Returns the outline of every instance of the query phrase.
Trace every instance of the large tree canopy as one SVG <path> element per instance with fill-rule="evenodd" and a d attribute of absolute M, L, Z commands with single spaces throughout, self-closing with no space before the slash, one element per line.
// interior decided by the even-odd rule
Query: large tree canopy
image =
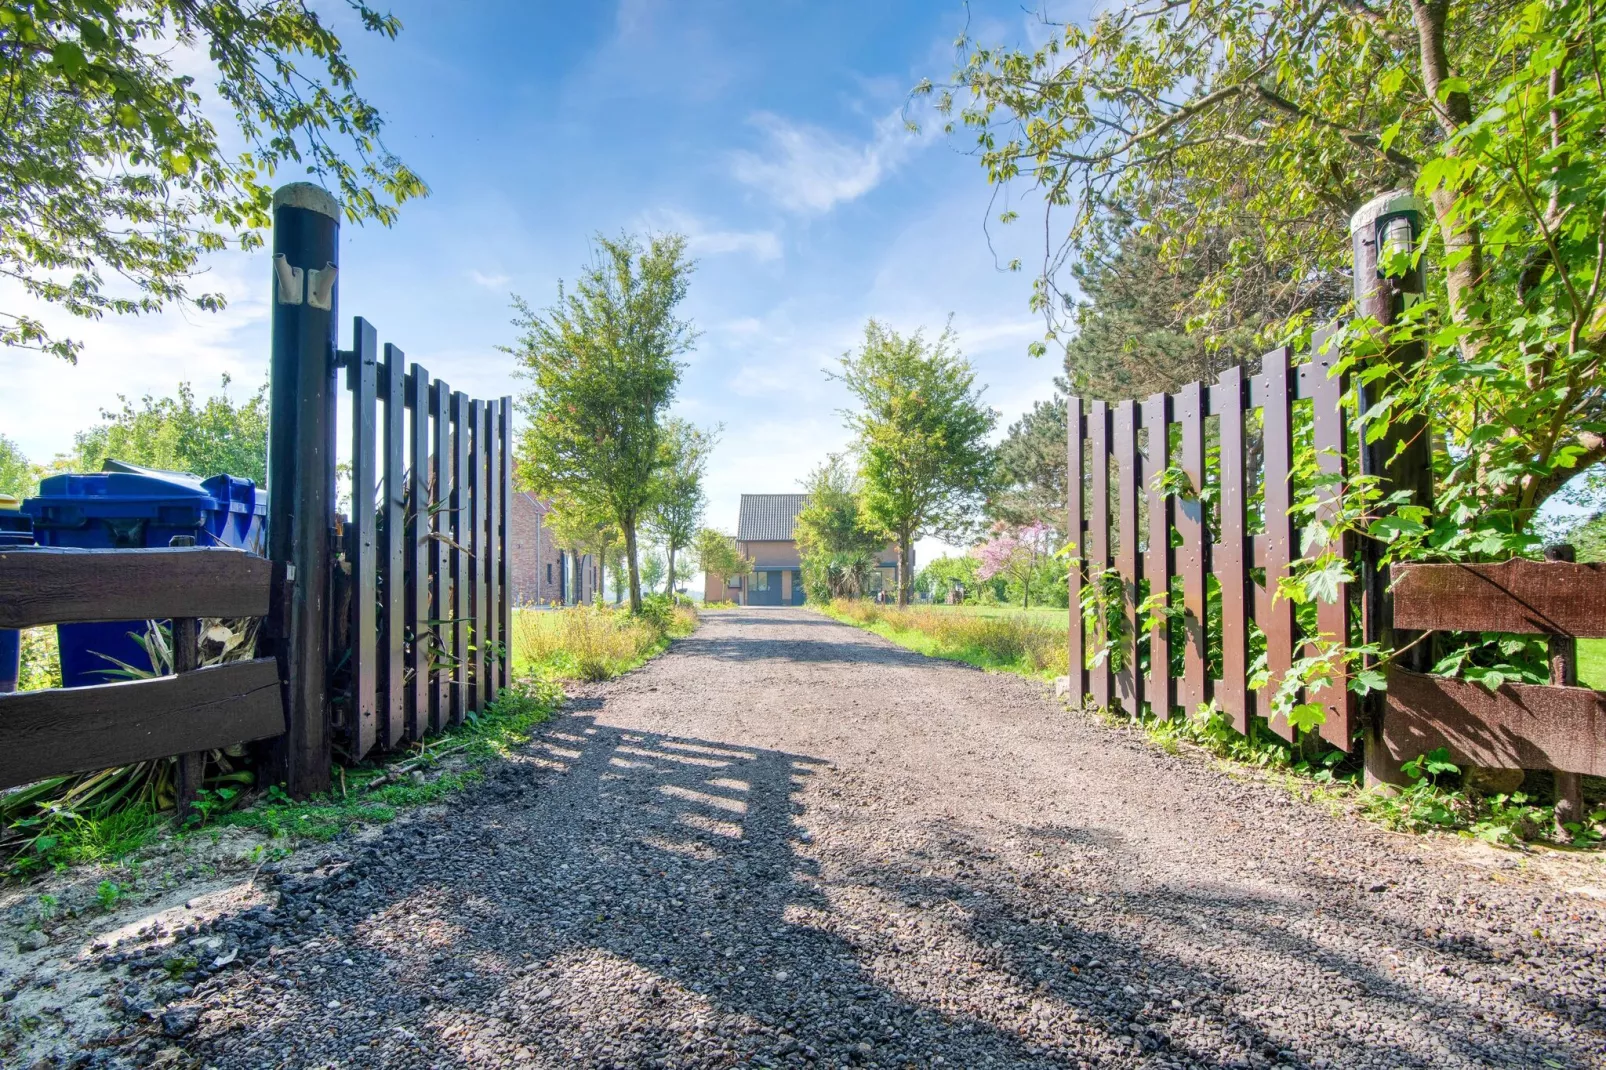
<path fill-rule="evenodd" d="M 237 406 L 226 394 L 230 379 L 224 375 L 220 392 L 199 403 L 190 383 L 179 383 L 176 397 L 144 396 L 138 407 L 120 394 L 121 409 L 102 411 L 102 423 L 77 433 L 69 460 L 72 471 L 98 472 L 106 460 L 113 459 L 155 468 L 191 473 L 206 478 L 220 474 L 252 479 L 260 486 L 265 483 L 269 420 L 266 384 Z"/>
<path fill-rule="evenodd" d="M 1431 532 L 1433 552 L 1494 554 L 1532 547 L 1526 531 L 1537 506 L 1583 467 L 1606 459 L 1606 387 L 1598 363 L 1606 319 L 1606 79 L 1602 70 L 1606 12 L 1587 0 L 1409 0 L 1254 3 L 1249 0 L 1139 1 L 1060 28 L 1033 52 L 973 46 L 940 103 L 958 127 L 970 128 L 991 181 L 1033 183 L 1043 193 L 1056 235 L 1035 295 L 1039 308 L 1065 310 L 1061 267 L 1109 249 L 1134 222 L 1154 236 L 1166 258 L 1186 257 L 1223 232 L 1236 235 L 1202 280 L 1193 325 L 1207 333 L 1241 325 L 1244 300 L 1258 299 L 1275 314 L 1270 332 L 1293 338 L 1319 313 L 1319 303 L 1294 300 L 1300 290 L 1344 274 L 1350 266 L 1349 216 L 1375 193 L 1412 187 L 1428 204 L 1422 241 L 1411 255 L 1427 259 L 1428 292 L 1389 338 L 1362 323 L 1343 341 L 1357 370 L 1372 376 L 1378 348 L 1411 335 L 1428 353 L 1410 373 L 1375 385 L 1374 426 L 1422 413 L 1435 421 L 1442 526 Z M 1278 269 L 1245 288 L 1265 263 Z"/>
<path fill-rule="evenodd" d="M 706 495 L 703 486 L 708 460 L 718 439 L 719 428 L 701 429 L 682 419 L 672 418 L 666 422 L 661 444 L 662 458 L 654 499 L 647 516 L 647 525 L 652 535 L 664 546 L 666 556 L 667 590 L 673 596 L 677 575 L 677 556 L 691 545 L 701 524 L 706 503 Z"/>
<path fill-rule="evenodd" d="M 0 277 L 15 281 L 30 298 L 84 317 L 156 311 L 169 301 L 186 300 L 205 310 L 222 306 L 220 294 L 188 295 L 187 284 L 202 254 L 231 244 L 257 247 L 270 220 L 271 183 L 280 171 L 303 170 L 335 188 L 350 219 L 391 223 L 399 203 L 427 192 L 422 180 L 384 148 L 379 113 L 354 90 L 356 76 L 341 42 L 308 1 L 253 3 L 240 0 L 0 0 L 0 97 L 6 101 L 0 125 Z M 0 309 L 0 344 L 40 349 L 73 360 L 80 343 L 52 333 L 28 308 Z M 177 69 L 185 53 L 204 58 L 227 119 L 211 110 L 192 76 Z M 345 0 L 366 30 L 394 38 L 401 24 L 363 0 Z"/>

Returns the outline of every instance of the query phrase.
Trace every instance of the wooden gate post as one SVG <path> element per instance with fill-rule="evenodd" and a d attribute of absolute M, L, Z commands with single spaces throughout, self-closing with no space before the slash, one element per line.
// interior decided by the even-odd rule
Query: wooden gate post
<path fill-rule="evenodd" d="M 1553 819 L 1556 834 L 1564 840 L 1573 838 L 1565 826 L 1582 820 L 1583 811 L 1581 773 L 1556 770 L 1554 774 L 1555 800 Z M 1556 686 L 1577 687 L 1576 637 L 1552 634 L 1548 637 L 1550 683 Z M 1544 548 L 1544 557 L 1548 561 L 1573 563 L 1576 559 L 1574 546 L 1568 544 L 1558 544 Z"/>
<path fill-rule="evenodd" d="M 286 732 L 269 746 L 264 772 L 268 783 L 283 783 L 292 796 L 303 797 L 329 789 L 331 752 L 327 678 L 329 623 L 328 582 L 335 465 L 336 282 L 338 258 L 339 205 L 326 190 L 305 182 L 281 186 L 273 196 L 273 300 L 268 467 L 268 557 L 284 563 L 291 590 L 284 638 L 276 650 L 285 702 Z"/>
<path fill-rule="evenodd" d="M 1414 267 L 1401 271 L 1384 262 L 1389 253 L 1409 252 L 1419 234 L 1424 205 L 1408 191 L 1393 191 L 1373 199 L 1352 216 L 1351 229 L 1354 257 L 1354 293 L 1359 317 L 1372 319 L 1385 328 L 1390 327 L 1423 292 L 1421 270 Z M 1426 417 L 1394 420 L 1387 433 L 1371 444 L 1359 433 L 1361 474 L 1382 476 L 1385 491 L 1410 489 L 1415 504 L 1433 508 L 1431 441 Z M 1366 641 L 1394 648 L 1409 643 L 1414 635 L 1394 631 L 1387 573 L 1378 564 L 1384 547 L 1369 538 L 1362 545 L 1363 626 Z M 1409 782 L 1382 742 L 1383 694 L 1374 691 L 1365 702 L 1365 778 L 1367 786 L 1399 785 Z M 1420 344 L 1387 346 L 1378 359 L 1402 373 L 1422 359 Z M 1357 376 L 1357 412 L 1368 412 L 1375 398 L 1391 388 L 1388 376 L 1369 385 Z M 1425 673 L 1431 666 L 1431 651 L 1424 642 L 1401 656 L 1401 667 Z"/>

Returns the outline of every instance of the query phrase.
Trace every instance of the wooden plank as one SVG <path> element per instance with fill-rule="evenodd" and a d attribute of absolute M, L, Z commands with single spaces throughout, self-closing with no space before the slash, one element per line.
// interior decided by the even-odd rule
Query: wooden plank
<path fill-rule="evenodd" d="M 1093 401 L 1088 421 L 1091 450 L 1089 461 L 1091 468 L 1091 503 L 1087 541 L 1089 546 L 1088 563 L 1090 581 L 1102 587 L 1110 564 L 1109 529 L 1109 505 L 1110 413 L 1105 401 Z M 1108 653 L 1097 659 L 1097 663 L 1090 671 L 1090 689 L 1095 705 L 1108 710 L 1113 688 L 1113 677 Z M 1106 620 L 1100 619 L 1093 631 L 1093 640 L 1102 645 L 1109 639 Z M 1107 607 L 1101 606 L 1100 614 L 1107 613 Z"/>
<path fill-rule="evenodd" d="M 1148 543 L 1144 559 L 1144 574 L 1150 584 L 1151 595 L 1158 591 L 1169 598 L 1170 584 L 1174 571 L 1174 554 L 1170 537 L 1173 524 L 1173 498 L 1160 489 L 1159 479 L 1169 465 L 1170 396 L 1162 392 L 1152 396 L 1143 403 L 1142 423 L 1147 433 L 1148 447 L 1143 476 L 1148 512 Z M 1170 626 L 1164 615 L 1158 615 L 1149 632 L 1150 667 L 1145 692 L 1153 714 L 1168 718 L 1176 704 L 1175 683 L 1170 672 Z"/>
<path fill-rule="evenodd" d="M 1068 665 L 1069 696 L 1073 705 L 1080 706 L 1087 695 L 1088 679 L 1084 625 L 1081 604 L 1087 561 L 1084 491 L 1086 477 L 1084 458 L 1086 425 L 1081 398 L 1067 397 L 1068 451 L 1067 484 L 1067 529 L 1072 547 L 1072 555 L 1081 562 L 1069 570 L 1068 579 L 1069 592 Z"/>
<path fill-rule="evenodd" d="M 429 731 L 429 700 L 433 679 L 429 669 L 430 570 L 433 542 L 429 537 L 431 489 L 430 448 L 430 380 L 428 371 L 414 363 L 407 381 L 407 403 L 412 412 L 406 529 L 407 606 L 403 616 L 403 626 L 409 640 L 405 705 L 406 732 L 410 740 L 422 739 Z"/>
<path fill-rule="evenodd" d="M 1391 571 L 1395 626 L 1411 630 L 1458 630 L 1557 635 L 1575 638 L 1606 638 L 1606 564 L 1582 564 L 1514 559 L 1497 564 L 1432 564 L 1394 565 Z"/>
<path fill-rule="evenodd" d="M 1248 624 L 1250 617 L 1249 539 L 1247 533 L 1246 450 L 1244 418 L 1245 388 L 1242 367 L 1232 367 L 1220 374 L 1218 385 L 1225 396 L 1219 415 L 1219 489 L 1220 542 L 1212 546 L 1210 561 L 1221 590 L 1222 675 L 1215 687 L 1215 697 L 1238 733 L 1249 733 L 1250 706 L 1248 688 Z"/>
<path fill-rule="evenodd" d="M 1285 346 L 1264 355 L 1263 365 L 1266 387 L 1263 399 L 1264 507 L 1266 530 L 1266 598 L 1257 605 L 1257 618 L 1266 638 L 1268 679 L 1261 708 L 1267 714 L 1269 727 L 1289 740 L 1294 733 L 1284 717 L 1271 715 L 1270 701 L 1292 665 L 1295 635 L 1293 605 L 1285 598 L 1272 598 L 1280 578 L 1289 574 L 1290 565 L 1296 555 L 1292 521 L 1290 517 L 1292 445 L 1289 351 Z"/>
<path fill-rule="evenodd" d="M 28 547 L 0 551 L 0 628 L 15 629 L 47 624 L 154 619 L 188 616 L 257 617 L 269 613 L 273 566 L 267 559 L 232 548 L 83 549 Z"/>
<path fill-rule="evenodd" d="M 1328 375 L 1338 356 L 1336 348 L 1326 352 L 1325 338 L 1314 341 L 1312 363 L 1302 367 L 1312 369 L 1313 443 L 1321 473 L 1342 477 L 1346 466 L 1346 430 L 1343 409 L 1344 380 Z M 1307 699 L 1321 702 L 1325 716 L 1318 735 L 1334 747 L 1348 752 L 1356 720 L 1356 698 L 1349 688 L 1349 675 L 1342 661 L 1338 661 L 1333 678 Z M 1341 583 L 1335 601 L 1317 603 L 1317 634 L 1323 641 L 1343 645 L 1350 641 L 1350 607 L 1348 586 Z M 1321 503 L 1317 518 L 1335 522 L 1339 487 L 1329 484 L 1316 489 Z M 1342 536 L 1326 546 L 1324 550 L 1347 560 L 1349 544 Z"/>
<path fill-rule="evenodd" d="M 429 645 L 430 655 L 434 664 L 434 684 L 429 707 L 431 732 L 443 729 L 450 721 L 451 653 L 453 639 L 450 550 L 453 455 L 451 389 L 445 381 L 436 379 L 433 384 L 434 394 L 430 411 L 434 421 L 434 486 L 431 523 L 431 615 L 433 635 Z"/>
<path fill-rule="evenodd" d="M 497 446 L 498 468 L 496 507 L 498 511 L 493 519 L 496 533 L 497 586 L 493 600 L 497 615 L 501 657 L 498 662 L 498 689 L 510 686 L 514 639 L 511 612 L 510 510 L 512 505 L 513 447 L 512 424 L 512 398 L 504 395 L 499 401 Z"/>
<path fill-rule="evenodd" d="M 377 686 L 378 682 L 376 586 L 377 546 L 376 496 L 378 479 L 376 447 L 378 342 L 375 328 L 359 316 L 354 322 L 354 348 L 347 376 L 352 397 L 351 520 L 347 541 L 350 557 L 352 587 L 349 688 L 351 745 L 355 759 L 365 756 L 378 742 Z"/>
<path fill-rule="evenodd" d="M 1202 384 L 1192 382 L 1174 394 L 1175 419 L 1181 429 L 1179 466 L 1191 486 L 1190 494 L 1180 497 L 1175 506 L 1175 525 L 1182 539 L 1176 558 L 1176 567 L 1182 581 L 1183 635 L 1183 672 L 1178 702 L 1189 715 L 1200 704 L 1209 701 L 1207 613 L 1208 539 L 1201 496 L 1206 484 Z"/>
<path fill-rule="evenodd" d="M 52 776 L 90 771 L 191 752 L 204 751 L 282 735 L 286 726 L 276 660 L 265 658 L 204 668 L 172 676 L 78 688 L 35 691 L 0 696 L 0 789 Z"/>
<path fill-rule="evenodd" d="M 1584 688 L 1508 683 L 1493 691 L 1469 681 L 1425 675 L 1391 667 L 1385 696 L 1383 740 L 1393 758 L 1405 761 L 1442 746 L 1447 748 L 1458 763 L 1505 769 L 1548 769 L 1606 777 L 1606 693 Z"/>
<path fill-rule="evenodd" d="M 382 598 L 377 608 L 381 638 L 378 677 L 379 744 L 388 750 L 403 746 L 408 739 L 404 686 L 405 631 L 404 612 L 407 606 L 405 574 L 406 418 L 404 395 L 405 355 L 389 342 L 384 346 L 385 420 L 383 427 L 382 514 L 379 534 L 381 541 L 377 558 Z"/>
<path fill-rule="evenodd" d="M 1127 712 L 1137 714 L 1141 700 L 1141 675 L 1138 669 L 1136 640 L 1138 635 L 1138 522 L 1140 503 L 1138 487 L 1137 434 L 1137 411 L 1134 402 L 1127 400 L 1117 404 L 1112 417 L 1113 447 L 1117 470 L 1115 513 L 1116 544 L 1115 567 L 1120 579 L 1122 603 L 1120 613 L 1124 633 L 1119 644 L 1112 645 L 1111 659 L 1119 655 L 1122 664 L 1115 673 L 1115 690 Z"/>
<path fill-rule="evenodd" d="M 452 454 L 451 536 L 453 545 L 450 549 L 452 664 L 449 710 L 451 724 L 460 724 L 471 707 L 469 690 L 470 676 L 471 570 L 468 544 L 471 540 L 469 489 L 469 451 L 472 435 L 470 420 L 470 400 L 465 393 L 453 391 L 452 398 L 453 449 Z"/>
<path fill-rule="evenodd" d="M 469 559 L 470 589 L 469 594 L 470 642 L 469 691 L 465 701 L 471 710 L 483 710 L 487 691 L 485 654 L 488 635 L 488 617 L 486 564 L 488 555 L 486 521 L 487 491 L 485 455 L 488 451 L 485 403 L 479 399 L 472 399 L 469 408 L 472 434 L 469 455 Z"/>
<path fill-rule="evenodd" d="M 494 701 L 500 689 L 500 667 L 504 645 L 500 627 L 500 538 L 499 505 L 501 480 L 500 473 L 500 401 L 489 399 L 486 403 L 486 447 L 484 454 L 486 480 L 485 513 L 486 548 L 483 559 L 486 628 L 485 679 L 482 688 L 482 702 L 488 705 Z"/>

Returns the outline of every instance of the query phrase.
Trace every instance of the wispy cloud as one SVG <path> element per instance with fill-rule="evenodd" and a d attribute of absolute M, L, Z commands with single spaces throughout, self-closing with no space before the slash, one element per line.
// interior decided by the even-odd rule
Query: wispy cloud
<path fill-rule="evenodd" d="M 779 259 L 782 255 L 782 241 L 774 230 L 754 230 L 750 231 L 718 229 L 689 214 L 673 210 L 661 210 L 644 216 L 644 223 L 649 230 L 677 232 L 686 236 L 690 250 L 695 254 L 714 255 L 745 253 L 762 262 Z"/>
<path fill-rule="evenodd" d="M 763 191 L 783 207 L 794 212 L 818 214 L 826 212 L 839 203 L 854 200 L 870 191 L 898 166 L 925 138 L 906 129 L 900 112 L 878 119 L 872 139 L 857 144 L 817 127 L 794 123 L 768 112 L 760 112 L 749 121 L 763 133 L 766 144 L 764 152 L 740 150 L 731 155 L 732 173 L 739 181 Z"/>
<path fill-rule="evenodd" d="M 488 274 L 472 268 L 468 273 L 469 280 L 482 287 L 496 291 L 503 291 L 511 280 L 509 276 L 504 274 Z"/>

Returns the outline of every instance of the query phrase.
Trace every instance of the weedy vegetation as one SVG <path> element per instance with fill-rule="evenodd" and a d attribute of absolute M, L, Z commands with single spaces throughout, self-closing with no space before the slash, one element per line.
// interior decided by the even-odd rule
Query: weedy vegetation
<path fill-rule="evenodd" d="M 816 607 L 837 620 L 870 630 L 904 647 L 931 656 L 964 662 L 986 669 L 1049 678 L 1068 672 L 1067 623 L 1062 614 L 1041 614 L 1014 612 L 989 615 L 962 612 L 940 607 L 899 608 L 863 600 L 836 600 Z"/>
<path fill-rule="evenodd" d="M 513 628 L 513 652 L 515 671 L 548 679 L 606 680 L 633 669 L 665 649 L 672 639 L 688 635 L 698 625 L 696 610 L 660 595 L 646 597 L 640 614 L 597 606 L 578 606 L 547 610 L 525 609 L 516 612 Z"/>

